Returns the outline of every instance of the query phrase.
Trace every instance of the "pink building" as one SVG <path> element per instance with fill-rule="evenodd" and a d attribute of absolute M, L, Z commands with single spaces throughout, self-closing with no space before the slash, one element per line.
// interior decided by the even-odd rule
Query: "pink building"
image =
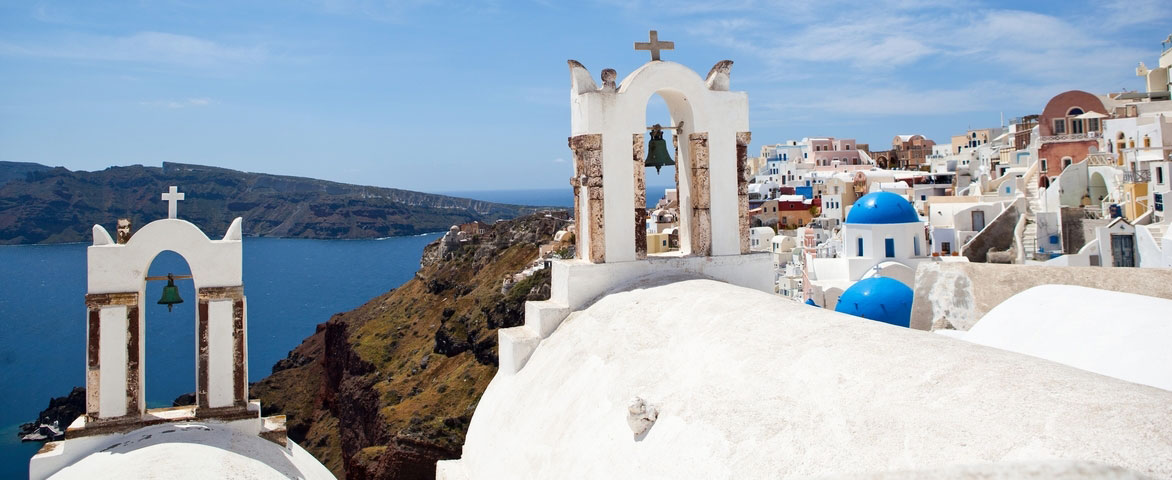
<path fill-rule="evenodd" d="M 854 165 L 860 165 L 862 161 L 854 139 L 837 139 L 831 137 L 827 138 L 809 138 L 809 151 L 812 157 L 811 161 L 817 166 Z"/>

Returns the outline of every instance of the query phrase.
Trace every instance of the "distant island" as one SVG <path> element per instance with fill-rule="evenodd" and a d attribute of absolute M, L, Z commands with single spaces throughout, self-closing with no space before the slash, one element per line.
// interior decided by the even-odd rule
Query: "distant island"
<path fill-rule="evenodd" d="M 159 197 L 171 185 L 177 185 L 187 198 L 179 204 L 180 217 L 201 226 L 210 235 L 225 231 L 234 217 L 242 217 L 245 235 L 267 237 L 330 239 L 376 238 L 446 231 L 451 225 L 514 218 L 540 210 L 540 208 L 503 204 L 389 188 L 355 185 L 298 177 L 243 172 L 224 168 L 164 162 L 161 168 L 141 166 L 113 167 L 97 172 L 73 171 L 36 164 L 0 161 L 0 244 L 41 244 L 91 241 L 91 226 L 98 223 L 113 232 L 118 218 L 129 218 L 136 227 L 167 216 L 167 205 Z"/>

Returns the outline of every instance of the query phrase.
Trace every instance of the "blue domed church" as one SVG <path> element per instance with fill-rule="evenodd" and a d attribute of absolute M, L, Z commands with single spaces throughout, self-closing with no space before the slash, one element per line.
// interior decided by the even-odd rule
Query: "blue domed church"
<path fill-rule="evenodd" d="M 838 242 L 838 258 L 812 258 L 806 268 L 810 288 L 809 299 L 822 306 L 842 312 L 888 323 L 906 326 L 909 318 L 915 270 L 919 263 L 931 260 L 925 224 L 911 203 L 901 195 L 881 191 L 867 194 L 857 199 L 847 212 L 845 224 L 833 241 Z M 848 305 L 839 304 L 848 299 Z"/>

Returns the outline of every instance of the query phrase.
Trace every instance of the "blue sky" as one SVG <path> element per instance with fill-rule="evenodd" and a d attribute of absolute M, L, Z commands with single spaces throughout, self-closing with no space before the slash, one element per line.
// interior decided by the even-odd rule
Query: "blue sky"
<path fill-rule="evenodd" d="M 618 69 L 620 79 L 649 58 L 631 47 L 653 28 L 678 48 L 662 55 L 704 73 L 720 59 L 733 59 L 732 89 L 749 92 L 753 146 L 809 136 L 853 137 L 881 150 L 895 134 L 922 133 L 942 143 L 969 127 L 997 126 L 1000 118 L 1039 112 L 1052 95 L 1075 88 L 1098 93 L 1143 88 L 1133 69 L 1140 60 L 1155 65 L 1162 39 L 1172 32 L 1172 12 L 1165 0 L 1026 2 L 899 0 L 865 2 L 803 1 L 582 0 L 575 2 L 544 1 L 346 0 L 245 2 L 143 1 L 120 4 L 100 2 L 0 2 L 0 160 L 35 162 L 83 170 L 174 161 L 428 191 L 567 187 L 570 174 L 567 58 L 581 61 L 596 76 L 606 67 Z M 668 120 L 665 107 L 653 100 L 649 121 Z"/>

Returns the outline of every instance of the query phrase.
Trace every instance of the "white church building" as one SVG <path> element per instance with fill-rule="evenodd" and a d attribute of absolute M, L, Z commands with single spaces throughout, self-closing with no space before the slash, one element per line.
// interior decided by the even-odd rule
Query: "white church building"
<path fill-rule="evenodd" d="M 838 235 L 841 246 L 841 256 L 834 258 L 810 258 L 807 263 L 805 286 L 806 299 L 828 309 L 834 309 L 840 296 L 857 281 L 871 277 L 894 278 L 910 288 L 914 285 L 915 271 L 919 263 L 932 261 L 925 228 L 926 222 L 922 220 L 911 203 L 902 196 L 891 192 L 879 191 L 861 196 L 848 210 L 845 224 Z"/>

